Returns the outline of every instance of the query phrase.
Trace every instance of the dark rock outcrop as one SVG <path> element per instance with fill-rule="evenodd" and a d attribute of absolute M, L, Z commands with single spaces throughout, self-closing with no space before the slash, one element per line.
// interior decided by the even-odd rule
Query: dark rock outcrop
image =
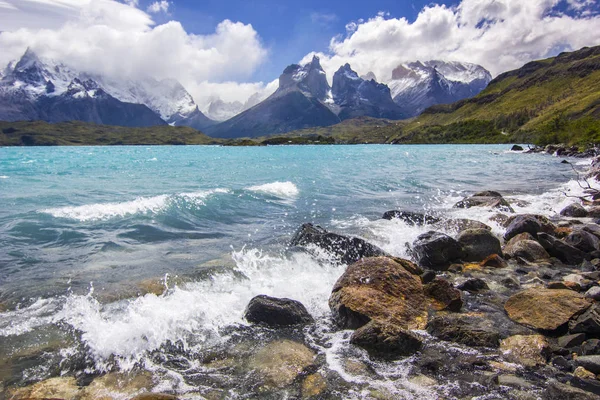
<path fill-rule="evenodd" d="M 584 207 L 580 204 L 576 203 L 572 203 L 560 211 L 560 215 L 570 217 L 574 217 L 578 218 L 585 217 L 589 214 L 588 213 Z"/>
<path fill-rule="evenodd" d="M 357 329 L 351 336 L 350 343 L 363 348 L 372 356 L 377 358 L 394 359 L 411 355 L 420 350 L 422 346 L 422 340 L 415 334 L 407 330 L 395 326 L 391 324 L 384 324 L 374 321 L 372 321 Z"/>
<path fill-rule="evenodd" d="M 596 303 L 574 319 L 569 322 L 569 328 L 570 332 L 575 333 L 583 333 L 589 336 L 596 337 L 600 336 L 600 306 Z"/>
<path fill-rule="evenodd" d="M 427 331 L 440 339 L 477 347 L 498 347 L 501 338 L 500 334 L 490 321 L 483 317 L 460 314 L 449 314 L 442 316 L 438 316 L 432 319 L 427 325 Z"/>
<path fill-rule="evenodd" d="M 407 211 L 391 210 L 393 211 L 388 211 L 383 214 L 382 219 L 390 220 L 395 219 L 399 219 L 405 222 L 409 225 L 414 226 L 414 225 L 419 226 L 436 223 L 440 221 L 439 218 L 431 215 L 414 212 Z"/>
<path fill-rule="evenodd" d="M 285 298 L 276 298 L 264 295 L 260 295 L 251 299 L 245 311 L 244 317 L 248 322 L 255 323 L 262 323 L 271 326 L 276 326 L 299 325 L 307 324 L 315 322 L 306 309 L 303 304 L 297 301 Z"/>
<path fill-rule="evenodd" d="M 563 262 L 570 265 L 575 265 L 579 264 L 585 260 L 590 258 L 586 253 L 574 247 L 569 244 L 546 233 L 540 232 L 538 235 L 538 241 L 544 248 L 550 256 L 557 258 Z"/>
<path fill-rule="evenodd" d="M 470 229 L 461 232 L 458 237 L 457 240 L 461 245 L 465 253 L 465 261 L 481 261 L 493 254 L 503 255 L 499 239 L 494 236 L 489 230 L 483 229 Z"/>
<path fill-rule="evenodd" d="M 505 233 L 504 238 L 507 241 L 519 234 L 524 233 L 528 233 L 535 237 L 536 237 L 538 232 L 542 231 L 542 226 L 538 220 L 532 216 L 524 215 L 519 215 L 514 218 L 510 223 L 507 228 Z"/>
<path fill-rule="evenodd" d="M 454 205 L 455 208 L 487 207 L 491 208 L 495 208 L 507 212 L 514 212 L 514 211 L 508 202 L 503 198 L 501 194 L 495 191 L 482 191 L 475 194 L 469 197 L 465 198 Z"/>
<path fill-rule="evenodd" d="M 315 226 L 312 224 L 308 223 L 302 225 L 291 240 L 290 246 L 301 246 L 314 245 L 326 251 L 338 260 L 339 262 L 348 264 L 359 260 L 366 257 L 388 256 L 386 252 L 362 239 L 350 237 L 329 232 L 319 226 Z"/>
<path fill-rule="evenodd" d="M 413 244 L 414 254 L 419 264 L 425 267 L 440 270 L 446 269 L 452 262 L 460 260 L 464 256 L 464 252 L 460 244 L 455 240 L 449 236 L 439 232 L 430 231 L 417 237 Z"/>

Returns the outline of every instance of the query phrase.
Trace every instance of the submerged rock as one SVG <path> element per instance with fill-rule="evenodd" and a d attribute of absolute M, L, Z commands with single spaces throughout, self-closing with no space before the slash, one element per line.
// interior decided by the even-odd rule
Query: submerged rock
<path fill-rule="evenodd" d="M 306 309 L 303 304 L 297 301 L 285 298 L 276 298 L 264 295 L 260 295 L 252 298 L 246 309 L 244 317 L 248 322 L 255 323 L 263 323 L 267 325 L 274 326 L 299 325 L 313 323 L 313 319 Z"/>
<path fill-rule="evenodd" d="M 146 372 L 126 374 L 113 372 L 99 377 L 93 380 L 91 384 L 85 388 L 85 394 L 80 400 L 90 400 L 102 398 L 121 397 L 125 398 L 132 397 L 137 394 L 142 394 L 139 392 L 149 392 L 154 383 L 151 374 Z"/>
<path fill-rule="evenodd" d="M 564 289 L 558 289 L 554 290 L 550 289 L 533 288 L 525 290 L 514 295 L 507 300 L 504 307 L 510 319 L 521 324 L 545 331 L 553 331 L 567 324 L 572 317 L 586 310 L 592 303 L 592 301 L 573 291 Z"/>
<path fill-rule="evenodd" d="M 501 341 L 500 346 L 500 350 L 504 353 L 508 360 L 529 367 L 534 367 L 538 365 L 545 364 L 548 356 L 550 355 L 550 344 L 544 336 L 540 335 L 514 335 Z"/>
<path fill-rule="evenodd" d="M 366 257 L 388 256 L 386 252 L 362 239 L 342 235 L 329 232 L 319 226 L 315 226 L 307 222 L 297 231 L 291 241 L 290 246 L 301 246 L 314 245 L 325 250 L 342 263 L 349 264 Z"/>
<path fill-rule="evenodd" d="M 72 399 L 79 398 L 83 392 L 81 388 L 78 386 L 74 377 L 54 377 L 14 391 L 10 398 L 15 400 L 26 399 Z"/>
<path fill-rule="evenodd" d="M 350 343 L 363 348 L 372 356 L 377 358 L 394 359 L 411 355 L 421 349 L 422 341 L 417 335 L 405 329 L 400 328 L 391 324 L 384 324 L 374 321 L 372 321 L 356 330 L 351 337 Z"/>
<path fill-rule="evenodd" d="M 511 151 L 522 151 L 524 150 L 523 147 L 515 144 L 511 147 Z"/>
<path fill-rule="evenodd" d="M 405 222 L 409 225 L 414 226 L 414 225 L 419 226 L 436 223 L 440 221 L 440 218 L 431 215 L 413 212 L 407 211 L 391 210 L 393 211 L 388 211 L 383 214 L 382 219 L 390 220 L 395 219 L 399 219 Z"/>
<path fill-rule="evenodd" d="M 431 282 L 425 285 L 424 288 L 425 294 L 433 300 L 432 303 L 435 309 L 440 311 L 445 310 L 456 312 L 460 311 L 463 305 L 463 301 L 461 291 L 453 287 L 451 283 L 444 279 L 437 277 Z"/>
<path fill-rule="evenodd" d="M 469 229 L 468 230 L 462 231 L 456 240 L 462 245 L 462 247 L 465 253 L 465 261 L 481 261 L 493 254 L 501 255 L 502 253 L 500 242 L 488 229 Z"/>
<path fill-rule="evenodd" d="M 440 270 L 447 269 L 452 262 L 459 260 L 465 255 L 460 244 L 455 240 L 449 236 L 439 232 L 430 231 L 418 236 L 413 243 L 413 248 L 416 259 L 420 265 L 434 269 Z"/>
<path fill-rule="evenodd" d="M 289 340 L 282 340 L 269 343 L 255 354 L 251 357 L 249 365 L 258 375 L 266 389 L 271 388 L 282 388 L 292 383 L 293 380 L 308 367 L 313 364 L 315 353 L 303 344 Z"/>
<path fill-rule="evenodd" d="M 455 342 L 470 346 L 481 347 L 498 347 L 500 339 L 500 334 L 491 321 L 483 317 L 463 314 L 447 314 L 449 315 L 438 316 L 432 319 L 427 325 L 427 331 L 432 335 L 444 340 Z"/>
<path fill-rule="evenodd" d="M 412 274 L 399 263 L 393 259 L 385 257 L 366 258 L 349 266 L 334 286 L 329 301 L 329 305 L 332 311 L 334 319 L 339 326 L 346 329 L 356 329 L 373 320 L 383 323 L 390 323 L 405 329 L 415 329 L 422 328 L 426 322 L 426 299 L 420 277 Z"/>

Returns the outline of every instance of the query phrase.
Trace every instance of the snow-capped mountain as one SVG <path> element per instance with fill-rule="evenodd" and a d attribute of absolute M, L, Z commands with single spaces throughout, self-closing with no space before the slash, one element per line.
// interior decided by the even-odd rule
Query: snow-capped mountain
<path fill-rule="evenodd" d="M 332 95 L 336 110 L 337 115 L 343 120 L 361 116 L 368 116 L 378 118 L 400 119 L 404 116 L 399 106 L 394 103 L 388 86 L 377 82 L 373 79 L 367 80 L 359 76 L 356 72 L 352 70 L 350 64 L 345 64 L 333 75 Z"/>
<path fill-rule="evenodd" d="M 448 62 L 437 60 L 422 62 L 414 62 L 400 65 L 392 71 L 392 79 L 388 82 L 394 102 L 399 105 L 405 115 L 409 117 L 418 115 L 428 107 L 437 104 L 451 103 L 466 98 L 475 96 L 484 89 L 491 80 L 491 74 L 484 68 L 476 64 L 457 62 Z"/>
<path fill-rule="evenodd" d="M 149 78 L 136 81 L 118 80 L 74 70 L 63 64 L 49 60 L 42 60 L 29 48 L 19 61 L 9 64 L 0 78 L 0 120 L 24 120 L 41 119 L 53 122 L 75 119 L 91 122 L 129 126 L 170 124 L 192 126 L 198 130 L 214 123 L 200 112 L 191 96 L 178 81 L 167 79 L 160 81 Z M 105 115 L 103 120 L 97 112 L 84 112 L 73 104 L 73 115 L 66 110 L 53 116 L 50 110 L 43 110 L 51 103 L 60 103 L 68 98 L 72 99 L 71 103 L 85 99 L 88 107 L 97 108 L 103 103 L 110 102 L 112 110 L 127 110 L 122 117 L 128 116 L 129 120 L 123 120 Z"/>

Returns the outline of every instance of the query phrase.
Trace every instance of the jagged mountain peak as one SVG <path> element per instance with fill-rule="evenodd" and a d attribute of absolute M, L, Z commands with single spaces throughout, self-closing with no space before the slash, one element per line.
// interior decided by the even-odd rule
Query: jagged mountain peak
<path fill-rule="evenodd" d="M 279 87 L 274 96 L 281 96 L 293 91 L 299 91 L 308 97 L 313 97 L 324 102 L 327 99 L 330 88 L 326 78 L 325 72 L 320 64 L 320 60 L 317 56 L 313 56 L 311 62 L 302 66 L 296 64 L 292 64 L 285 68 L 279 79 Z"/>

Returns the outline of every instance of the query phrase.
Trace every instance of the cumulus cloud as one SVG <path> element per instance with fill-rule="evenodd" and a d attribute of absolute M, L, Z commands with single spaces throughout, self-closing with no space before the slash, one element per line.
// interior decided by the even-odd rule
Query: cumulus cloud
<path fill-rule="evenodd" d="M 178 21 L 171 21 L 157 26 L 149 14 L 135 7 L 135 1 L 118 2 L 113 0 L 1 0 L 4 5 L 0 14 L 0 25 L 6 30 L 0 33 L 0 65 L 6 65 L 9 61 L 18 59 L 29 46 L 43 58 L 49 58 L 62 61 L 76 69 L 96 73 L 106 74 L 112 77 L 131 79 L 143 76 L 178 79 L 200 103 L 205 96 L 203 82 L 224 82 L 223 87 L 233 96 L 232 82 L 248 80 L 259 66 L 266 60 L 267 52 L 258 34 L 251 25 L 225 20 L 218 24 L 213 34 L 197 35 L 188 33 Z M 42 17 L 37 23 L 28 25 L 22 22 L 35 15 Z M 241 95 L 235 99 L 243 102 L 247 99 Z M 48 21 L 43 15 L 52 15 L 52 21 Z M 258 83 L 254 86 L 265 88 L 264 84 Z M 5 12 L 6 5 L 14 7 Z M 248 91 L 243 89 L 239 92 L 244 94 Z"/>
<path fill-rule="evenodd" d="M 147 9 L 147 12 L 152 13 L 158 13 L 162 12 L 164 13 L 168 13 L 169 8 L 170 4 L 169 2 L 165 0 L 160 0 L 162 1 L 156 1 L 149 5 Z"/>
<path fill-rule="evenodd" d="M 434 4 L 424 7 L 412 23 L 405 18 L 392 18 L 382 13 L 366 21 L 349 22 L 346 26 L 346 36 L 332 38 L 328 53 L 318 53 L 330 79 L 337 68 L 347 62 L 362 75 L 372 70 L 383 81 L 390 79 L 392 70 L 402 62 L 437 59 L 473 62 L 484 66 L 495 75 L 508 70 L 517 68 L 529 61 L 554 55 L 563 50 L 574 50 L 582 47 L 600 44 L 600 16 L 595 16 L 589 12 L 594 2 L 587 0 L 568 0 L 567 6 L 578 11 L 575 16 L 556 12 L 562 0 L 529 0 L 525 1 L 499 0 L 463 0 L 459 5 L 452 7 Z M 301 62 L 308 62 L 315 53 L 310 53 Z"/>

